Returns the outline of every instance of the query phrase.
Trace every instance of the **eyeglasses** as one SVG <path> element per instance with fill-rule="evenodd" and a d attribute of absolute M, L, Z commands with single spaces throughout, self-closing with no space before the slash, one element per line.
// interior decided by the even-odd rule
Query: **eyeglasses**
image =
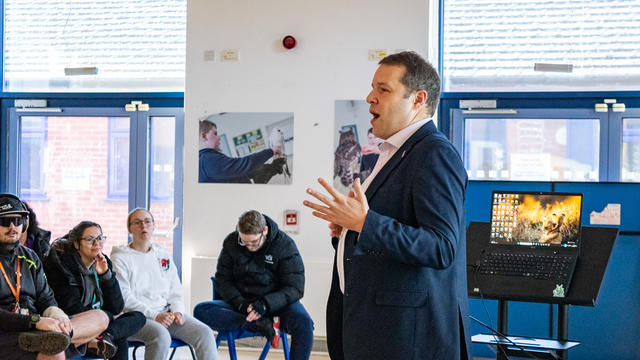
<path fill-rule="evenodd" d="M 26 217 L 24 216 L 11 217 L 7 216 L 8 217 L 0 217 L 0 226 L 4 227 L 8 227 L 12 224 L 16 227 L 20 226 L 26 223 Z"/>
<path fill-rule="evenodd" d="M 91 237 L 91 236 L 84 238 L 81 239 L 90 243 L 97 241 L 103 242 L 106 241 L 107 237 L 103 235 L 100 235 L 96 237 Z"/>
<path fill-rule="evenodd" d="M 147 218 L 148 219 L 140 220 L 136 220 L 131 222 L 131 225 L 137 226 L 141 226 L 143 224 L 146 226 L 152 224 L 153 221 L 152 220 Z"/>
<path fill-rule="evenodd" d="M 259 237 L 256 239 L 249 241 L 243 241 L 240 235 L 240 233 L 238 233 L 238 244 L 241 246 L 245 246 L 254 247 L 260 244 L 264 238 L 264 233 L 261 233 Z"/>

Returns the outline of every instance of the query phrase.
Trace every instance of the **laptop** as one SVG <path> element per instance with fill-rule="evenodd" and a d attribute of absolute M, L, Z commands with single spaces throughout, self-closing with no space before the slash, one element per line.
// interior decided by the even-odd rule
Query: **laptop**
<path fill-rule="evenodd" d="M 567 295 L 579 255 L 581 230 L 582 194 L 574 193 L 520 192 L 514 191 L 493 191 L 491 199 L 490 210 L 491 214 L 489 244 L 482 252 L 482 256 L 476 263 L 471 273 L 473 286 L 469 289 L 471 295 L 527 300 L 561 298 Z"/>

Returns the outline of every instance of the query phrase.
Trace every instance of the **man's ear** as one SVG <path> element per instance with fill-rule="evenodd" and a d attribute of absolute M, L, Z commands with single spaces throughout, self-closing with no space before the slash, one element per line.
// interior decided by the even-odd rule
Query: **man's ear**
<path fill-rule="evenodd" d="M 427 94 L 426 90 L 421 89 L 416 91 L 413 105 L 414 109 L 417 109 L 421 107 L 426 105 L 426 102 L 428 98 L 428 94 Z"/>
<path fill-rule="evenodd" d="M 265 237 L 268 233 L 268 226 L 265 225 L 263 231 L 263 232 L 265 235 Z"/>

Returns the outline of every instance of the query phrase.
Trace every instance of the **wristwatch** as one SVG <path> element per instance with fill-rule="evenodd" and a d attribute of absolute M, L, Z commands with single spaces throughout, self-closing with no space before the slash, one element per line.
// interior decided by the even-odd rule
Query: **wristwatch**
<path fill-rule="evenodd" d="M 36 324 L 40 321 L 40 315 L 38 314 L 31 314 L 30 317 L 30 324 L 32 329 L 34 329 L 36 328 Z"/>

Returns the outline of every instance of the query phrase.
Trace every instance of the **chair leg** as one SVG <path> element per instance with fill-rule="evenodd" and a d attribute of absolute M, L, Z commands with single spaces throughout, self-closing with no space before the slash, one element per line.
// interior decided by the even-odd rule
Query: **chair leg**
<path fill-rule="evenodd" d="M 230 360 L 238 360 L 237 357 L 234 339 L 232 335 L 229 335 L 227 338 L 228 349 L 229 349 Z"/>
<path fill-rule="evenodd" d="M 177 349 L 177 347 L 174 347 L 172 350 L 171 354 L 170 355 L 169 360 L 172 360 L 174 356 Z"/>
<path fill-rule="evenodd" d="M 138 350 L 139 346 L 134 346 L 132 353 L 132 356 L 133 360 L 137 360 L 136 357 L 136 351 Z"/>
<path fill-rule="evenodd" d="M 288 342 L 287 335 L 283 330 L 280 330 L 280 338 L 282 339 L 282 343 L 284 355 L 285 360 L 289 360 L 290 351 Z"/>
<path fill-rule="evenodd" d="M 269 351 L 271 346 L 270 345 L 269 341 L 266 341 L 260 356 L 259 359 L 260 360 L 265 360 L 267 355 Z"/>
<path fill-rule="evenodd" d="M 194 350 L 191 345 L 188 345 L 192 358 L 192 360 L 196 360 L 196 356 L 194 352 Z"/>

